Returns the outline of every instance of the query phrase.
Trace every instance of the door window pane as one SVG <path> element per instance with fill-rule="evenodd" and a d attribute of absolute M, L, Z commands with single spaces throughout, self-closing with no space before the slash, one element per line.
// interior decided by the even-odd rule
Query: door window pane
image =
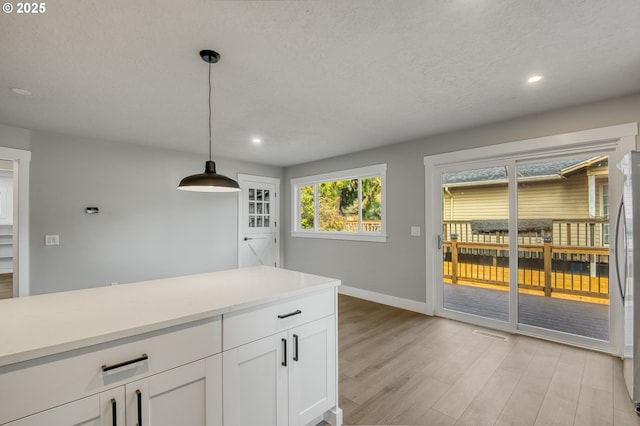
<path fill-rule="evenodd" d="M 443 305 L 446 309 L 507 322 L 509 318 L 509 207 L 507 170 L 505 166 L 443 173 L 441 177 L 443 230 L 443 257 L 442 262 L 444 282 Z"/>
<path fill-rule="evenodd" d="M 608 287 L 609 265 L 609 250 L 606 245 L 608 229 L 608 195 L 603 193 L 604 188 L 608 188 L 608 158 L 604 156 L 590 156 L 541 162 L 518 166 L 518 283 L 519 323 L 602 340 L 608 340 L 609 296 Z"/>

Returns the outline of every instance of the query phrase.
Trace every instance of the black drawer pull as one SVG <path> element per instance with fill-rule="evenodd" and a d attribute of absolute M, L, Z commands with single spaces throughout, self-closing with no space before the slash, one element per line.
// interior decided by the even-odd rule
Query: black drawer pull
<path fill-rule="evenodd" d="M 136 426 L 143 426 L 142 421 L 142 395 L 140 389 L 136 390 L 137 404 L 137 420 L 138 422 Z"/>
<path fill-rule="evenodd" d="M 283 346 L 283 360 L 281 364 L 281 365 L 286 367 L 287 365 L 287 340 L 283 338 L 281 339 Z"/>
<path fill-rule="evenodd" d="M 299 361 L 299 355 L 298 342 L 298 338 L 299 338 L 297 334 L 293 334 L 294 346 L 294 350 L 293 361 Z"/>
<path fill-rule="evenodd" d="M 116 400 L 113 398 L 111 398 L 112 412 L 112 422 L 113 426 L 117 426 L 117 409 Z"/>
<path fill-rule="evenodd" d="M 300 314 L 303 312 L 300 310 L 295 310 L 297 311 L 286 314 L 282 315 L 278 315 L 278 318 L 281 319 L 287 318 L 296 315 Z"/>
<path fill-rule="evenodd" d="M 141 356 L 134 359 L 129 360 L 114 364 L 110 365 L 106 365 L 106 364 L 101 367 L 103 372 L 106 372 L 132 364 L 139 362 L 144 361 L 148 359 L 148 355 L 146 354 L 142 354 Z"/>

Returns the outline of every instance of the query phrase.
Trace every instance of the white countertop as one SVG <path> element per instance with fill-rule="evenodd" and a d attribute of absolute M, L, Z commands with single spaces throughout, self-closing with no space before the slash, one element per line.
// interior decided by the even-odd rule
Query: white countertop
<path fill-rule="evenodd" d="M 0 366 L 2 366 L 181 324 L 313 291 L 340 285 L 340 280 L 265 266 L 254 267 L 89 289 L 10 299 L 0 301 Z"/>

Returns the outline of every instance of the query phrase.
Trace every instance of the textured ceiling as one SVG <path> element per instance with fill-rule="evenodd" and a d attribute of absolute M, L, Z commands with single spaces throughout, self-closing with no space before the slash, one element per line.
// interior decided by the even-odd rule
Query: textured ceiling
<path fill-rule="evenodd" d="M 198 56 L 199 49 L 215 49 L 223 56 L 213 68 L 214 155 L 284 166 L 419 138 L 452 130 L 640 91 L 640 1 L 636 0 L 355 0 L 290 1 L 120 0 L 47 1 L 44 15 L 0 14 L 0 124 L 150 145 L 207 154 L 207 66 Z M 31 97 L 21 97 L 9 91 L 16 86 L 34 92 Z M 535 73 L 545 74 L 537 85 L 526 84 L 526 78 Z M 265 141 L 259 147 L 250 143 L 254 135 Z"/>

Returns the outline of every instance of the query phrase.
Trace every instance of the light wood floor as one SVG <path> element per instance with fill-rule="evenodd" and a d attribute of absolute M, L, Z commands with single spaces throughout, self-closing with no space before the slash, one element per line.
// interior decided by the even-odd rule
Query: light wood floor
<path fill-rule="evenodd" d="M 12 272 L 7 274 L 0 274 L 0 299 L 13 298 L 13 276 Z"/>
<path fill-rule="evenodd" d="M 507 342 L 473 333 L 478 327 L 441 318 L 430 317 L 345 296 L 339 296 L 339 397 L 345 425 L 495 425 L 586 425 L 640 425 L 640 419 L 634 412 L 623 381 L 620 360 L 607 355 L 526 337 L 502 334 L 509 337 Z"/>

